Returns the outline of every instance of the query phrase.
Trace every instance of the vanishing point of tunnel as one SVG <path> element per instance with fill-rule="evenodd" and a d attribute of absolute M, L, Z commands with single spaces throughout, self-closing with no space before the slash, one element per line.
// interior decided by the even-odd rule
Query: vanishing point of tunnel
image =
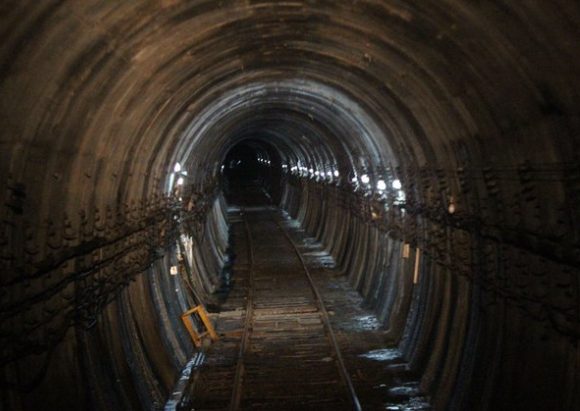
<path fill-rule="evenodd" d="M 571 0 L 1 0 L 0 11 L 0 411 L 55 410 L 272 410 L 580 410 L 580 2 Z"/>

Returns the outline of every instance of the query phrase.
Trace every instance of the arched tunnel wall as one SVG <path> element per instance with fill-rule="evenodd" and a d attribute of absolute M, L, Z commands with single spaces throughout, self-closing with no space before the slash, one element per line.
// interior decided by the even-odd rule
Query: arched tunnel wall
<path fill-rule="evenodd" d="M 0 8 L 0 114 L 2 129 L 0 140 L 0 280 L 2 408 L 11 409 L 154 409 L 162 405 L 193 348 L 178 317 L 190 305 L 211 300 L 227 257 L 227 223 L 219 183 L 220 165 L 231 146 L 250 137 L 265 141 L 279 150 L 283 178 L 282 205 L 310 234 L 324 243 L 341 269 L 376 312 L 429 393 L 436 409 L 578 409 L 579 403 L 580 200 L 578 24 L 580 12 L 577 2 L 341 1 L 161 1 L 112 2 L 42 1 L 5 1 Z M 172 265 L 184 271 L 175 277 L 168 272 Z M 184 183 L 176 188 L 170 181 L 180 175 Z M 173 172 L 177 161 L 188 174 Z"/>

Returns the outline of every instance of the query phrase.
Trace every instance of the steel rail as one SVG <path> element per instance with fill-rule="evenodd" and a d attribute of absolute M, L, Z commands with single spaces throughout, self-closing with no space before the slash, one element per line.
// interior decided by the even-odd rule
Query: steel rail
<path fill-rule="evenodd" d="M 362 408 L 358 397 L 342 356 L 339 345 L 331 325 L 329 315 L 322 298 L 316 286 L 309 270 L 303 257 L 294 241 L 279 221 L 274 219 L 273 220 L 283 233 L 286 238 L 292 246 L 302 265 L 310 286 L 314 294 L 318 304 L 321 316 L 328 332 L 328 335 L 336 355 L 337 364 L 342 378 L 348 392 L 349 398 L 353 406 L 353 410 L 362 411 Z"/>
<path fill-rule="evenodd" d="M 249 282 L 243 333 L 240 346 L 237 363 L 229 409 L 233 411 L 239 410 L 242 394 L 243 381 L 245 369 L 244 362 L 244 358 L 249 345 L 253 318 L 253 302 L 255 289 L 254 284 L 253 268 L 254 264 L 254 254 L 252 237 L 247 217 L 244 208 L 242 208 L 243 217 L 248 247 L 248 278 Z"/>

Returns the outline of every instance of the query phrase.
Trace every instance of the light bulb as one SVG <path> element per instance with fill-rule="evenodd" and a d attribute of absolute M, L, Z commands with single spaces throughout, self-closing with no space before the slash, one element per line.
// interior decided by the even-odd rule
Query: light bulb
<path fill-rule="evenodd" d="M 454 201 L 454 197 L 450 197 L 449 201 L 448 210 L 449 214 L 454 214 L 456 210 L 456 206 Z"/>
<path fill-rule="evenodd" d="M 384 191 L 386 188 L 386 182 L 382 179 L 377 182 L 377 189 L 381 191 Z"/>
<path fill-rule="evenodd" d="M 398 179 L 394 179 L 392 183 L 392 187 L 396 190 L 400 190 L 402 187 L 401 181 Z"/>

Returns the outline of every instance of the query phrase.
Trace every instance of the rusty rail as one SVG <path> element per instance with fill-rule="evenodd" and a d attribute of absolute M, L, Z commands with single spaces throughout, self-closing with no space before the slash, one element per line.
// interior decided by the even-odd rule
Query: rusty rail
<path fill-rule="evenodd" d="M 329 339 L 336 355 L 337 365 L 339 369 L 341 377 L 347 389 L 349 398 L 353 406 L 353 410 L 362 411 L 361 405 L 353 384 L 343 359 L 337 339 L 332 328 L 328 312 L 325 306 L 321 295 L 316 286 L 305 261 L 297 246 L 294 241 L 279 221 L 273 220 L 280 229 L 293 248 L 302 265 L 310 286 L 317 301 L 320 313 L 327 330 Z"/>
<path fill-rule="evenodd" d="M 244 363 L 244 357 L 248 349 L 252 326 L 253 312 L 254 288 L 254 278 L 253 273 L 254 257 L 252 235 L 244 209 L 242 208 L 243 217 L 248 247 L 249 277 L 249 284 L 246 305 L 246 310 L 243 331 L 235 374 L 230 406 L 229 410 L 234 411 L 238 410 L 241 402 L 243 382 L 245 368 Z"/>

